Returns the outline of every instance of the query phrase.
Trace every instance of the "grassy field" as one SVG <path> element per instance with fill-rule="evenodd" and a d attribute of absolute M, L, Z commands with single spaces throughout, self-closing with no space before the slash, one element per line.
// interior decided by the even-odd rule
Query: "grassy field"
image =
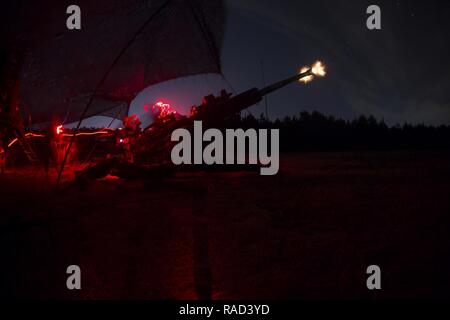
<path fill-rule="evenodd" d="M 12 298 L 113 299 L 204 299 L 371 299 L 450 298 L 450 152 L 421 152 L 399 151 L 393 152 L 282 154 L 279 176 L 270 177 L 249 173 L 185 174 L 160 182 L 106 179 L 96 182 L 84 189 L 71 185 L 67 179 L 62 191 L 55 192 L 53 174 L 47 180 L 44 175 L 30 169 L 10 172 L 0 178 L 0 251 L 0 296 Z M 374 292 L 366 289 L 366 268 L 373 264 L 380 265 L 382 272 L 382 290 Z M 82 272 L 82 291 L 66 290 L 66 267 L 73 264 L 80 265 Z"/>

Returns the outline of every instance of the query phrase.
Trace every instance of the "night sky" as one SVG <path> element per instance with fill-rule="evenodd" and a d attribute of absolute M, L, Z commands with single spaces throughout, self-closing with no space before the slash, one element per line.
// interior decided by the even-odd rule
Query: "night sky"
<path fill-rule="evenodd" d="M 450 123 L 450 58 L 450 1 L 326 1 L 322 0 L 310 1 L 230 0 L 230 12 L 223 55 L 224 73 L 238 91 L 262 83 L 260 61 L 263 62 L 266 81 L 271 82 L 286 76 L 299 66 L 319 58 L 324 60 L 328 66 L 329 75 L 326 79 L 315 82 L 308 86 L 293 85 L 270 96 L 268 100 L 271 117 L 282 117 L 287 114 L 295 114 L 302 110 L 315 110 L 347 119 L 363 114 L 371 114 L 391 124 L 407 122 L 433 124 Z M 371 4 L 378 4 L 382 10 L 382 31 L 369 31 L 366 27 L 366 8 Z M 265 110 L 261 107 L 250 110 L 256 114 Z"/>
<path fill-rule="evenodd" d="M 374 1 L 320 0 L 310 1 L 228 0 L 229 13 L 222 56 L 223 73 L 236 92 L 263 86 L 262 69 L 267 84 L 284 78 L 294 73 L 298 68 L 319 58 L 327 64 L 329 75 L 308 85 L 294 84 L 270 95 L 268 99 L 269 115 L 271 119 L 297 114 L 301 111 L 316 111 L 346 119 L 352 119 L 362 114 L 373 115 L 391 125 L 409 123 L 423 123 L 433 125 L 450 124 L 450 47 L 449 43 L 450 27 L 450 2 L 433 0 L 421 1 L 375 1 L 382 9 L 382 30 L 369 31 L 366 26 L 366 9 Z M 164 97 L 179 107 L 197 103 L 200 96 L 210 91 L 215 92 L 227 84 L 222 78 L 214 76 L 198 76 L 176 81 L 149 89 L 134 102 L 133 109 L 138 114 L 142 103 Z M 248 110 L 258 116 L 265 111 L 264 102 Z"/>

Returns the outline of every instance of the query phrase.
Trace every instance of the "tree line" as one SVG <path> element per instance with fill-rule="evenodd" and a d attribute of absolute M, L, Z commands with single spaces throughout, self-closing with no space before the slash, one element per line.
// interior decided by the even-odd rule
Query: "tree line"
<path fill-rule="evenodd" d="M 235 128 L 240 127 L 244 129 L 251 128 L 275 128 L 280 129 L 280 150 L 286 152 L 303 151 L 335 151 L 368 150 L 420 149 L 450 149 L 450 125 L 432 126 L 420 124 L 408 124 L 389 126 L 382 120 L 378 120 L 372 116 L 360 116 L 352 120 L 345 120 L 315 112 L 301 112 L 295 116 L 288 116 L 282 119 L 268 120 L 262 115 L 258 118 L 250 114 L 229 120 L 228 126 Z"/>

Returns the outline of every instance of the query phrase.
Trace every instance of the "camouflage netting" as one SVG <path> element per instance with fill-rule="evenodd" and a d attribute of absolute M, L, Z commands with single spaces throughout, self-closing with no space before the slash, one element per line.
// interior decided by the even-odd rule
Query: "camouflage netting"
<path fill-rule="evenodd" d="M 220 51 L 224 30 L 225 12 L 223 0 L 161 0 L 153 1 L 131 0 L 100 0 L 94 1 L 80 0 L 76 2 L 81 9 L 82 30 L 69 31 L 66 26 L 66 9 L 71 3 L 66 1 L 47 0 L 43 1 L 22 1 L 13 5 L 15 18 L 8 21 L 7 35 L 23 53 L 20 85 L 23 110 L 32 114 L 34 123 L 47 122 L 56 117 L 67 122 L 78 120 L 91 94 L 105 73 L 122 50 L 133 38 L 142 27 L 146 25 L 114 67 L 100 89 L 86 116 L 99 115 L 118 117 L 124 116 L 117 108 L 126 106 L 138 92 L 149 85 L 189 75 L 208 73 L 220 73 Z"/>

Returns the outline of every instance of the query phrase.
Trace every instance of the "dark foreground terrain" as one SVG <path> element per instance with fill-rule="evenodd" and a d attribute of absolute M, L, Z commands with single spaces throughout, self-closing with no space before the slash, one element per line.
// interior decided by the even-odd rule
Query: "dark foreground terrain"
<path fill-rule="evenodd" d="M 281 173 L 274 177 L 263 177 L 249 173 L 184 175 L 161 182 L 125 181 L 110 179 L 99 181 L 84 189 L 65 184 L 62 192 L 54 192 L 54 177 L 48 182 L 42 174 L 29 170 L 10 172 L 0 178 L 1 213 L 0 218 L 0 296 L 11 298 L 114 299 L 206 299 L 311 299 L 334 298 L 392 299 L 397 298 L 450 298 L 450 152 L 404 152 L 371 153 L 327 153 L 282 155 Z M 372 264 L 380 265 L 382 272 L 382 291 L 369 292 L 366 287 L 366 268 Z M 82 291 L 66 290 L 66 268 L 74 263 L 82 269 Z"/>

